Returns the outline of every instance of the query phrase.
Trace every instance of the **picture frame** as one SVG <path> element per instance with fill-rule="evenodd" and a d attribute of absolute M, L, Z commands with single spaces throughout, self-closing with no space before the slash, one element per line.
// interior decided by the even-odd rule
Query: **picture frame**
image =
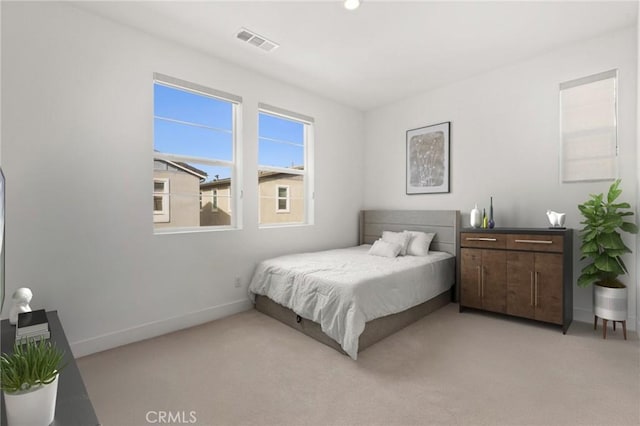
<path fill-rule="evenodd" d="M 444 122 L 415 129 L 407 130 L 406 135 L 406 195 L 441 193 L 450 193 L 450 132 L 451 122 Z"/>

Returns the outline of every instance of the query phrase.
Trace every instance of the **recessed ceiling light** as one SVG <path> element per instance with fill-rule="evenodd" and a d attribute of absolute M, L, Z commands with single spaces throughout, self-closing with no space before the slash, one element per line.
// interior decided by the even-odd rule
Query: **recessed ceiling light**
<path fill-rule="evenodd" d="M 345 0 L 344 3 L 344 7 L 348 10 L 353 10 L 357 9 L 360 5 L 361 1 L 359 0 Z"/>

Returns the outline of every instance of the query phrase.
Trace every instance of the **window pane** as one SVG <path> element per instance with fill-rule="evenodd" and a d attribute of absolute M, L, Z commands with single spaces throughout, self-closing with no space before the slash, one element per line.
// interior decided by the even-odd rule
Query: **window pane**
<path fill-rule="evenodd" d="M 259 155 L 258 162 L 260 165 L 281 167 L 303 169 L 304 167 L 304 147 L 287 144 L 264 139 L 259 139 Z"/>
<path fill-rule="evenodd" d="M 282 169 L 294 169 L 304 173 L 300 174 L 289 173 L 285 170 L 259 170 L 258 178 L 259 194 L 259 223 L 264 225 L 281 223 L 286 224 L 304 223 L 307 219 L 306 209 L 307 205 L 305 184 L 307 183 L 306 173 L 307 165 L 309 124 L 304 122 L 263 111 L 259 115 L 258 144 L 258 166 L 265 166 Z"/>
<path fill-rule="evenodd" d="M 154 180 L 162 180 L 154 184 L 154 223 L 157 228 L 186 228 L 191 227 L 229 225 L 233 224 L 231 207 L 233 203 L 232 182 L 233 168 L 208 165 L 206 160 L 234 162 L 234 102 L 212 97 L 210 95 L 166 85 L 156 82 L 154 86 L 154 152 L 200 158 L 203 162 L 191 162 L 171 161 L 158 157 L 154 158 Z M 158 196 L 157 192 L 166 192 L 166 195 Z M 183 82 L 186 86 L 191 83 Z"/>
<path fill-rule="evenodd" d="M 160 196 L 154 196 L 154 211 L 159 212 L 161 212 L 163 209 L 162 197 Z"/>
<path fill-rule="evenodd" d="M 225 160 L 232 161 L 233 157 L 233 138 L 231 132 L 225 132 L 207 129 L 156 119 L 154 121 L 154 150 L 163 153 L 167 153 Z"/>
<path fill-rule="evenodd" d="M 170 213 L 170 220 L 160 223 L 156 222 L 156 227 L 190 227 L 231 225 L 231 189 L 231 168 L 225 167 L 219 167 L 196 163 L 168 162 L 177 166 L 166 170 L 154 170 L 154 179 L 165 179 L 170 182 L 168 195 L 164 197 L 165 207 Z M 217 196 L 213 197 L 216 190 Z M 154 204 L 156 199 L 154 195 Z"/>
<path fill-rule="evenodd" d="M 215 189 L 212 191 L 212 206 L 211 206 L 214 211 L 218 209 L 218 191 L 219 190 Z"/>
<path fill-rule="evenodd" d="M 304 176 L 283 173 L 261 172 L 259 179 L 259 191 L 260 197 L 259 201 L 260 219 L 260 224 L 295 223 L 300 223 L 304 222 L 305 218 L 304 210 L 305 204 L 304 194 L 305 190 L 304 183 Z M 284 186 L 279 189 L 278 186 Z"/>
<path fill-rule="evenodd" d="M 304 124 L 297 121 L 291 120 L 261 112 L 259 115 L 259 125 L 260 137 L 284 140 L 300 145 L 304 145 Z"/>
<path fill-rule="evenodd" d="M 303 169 L 304 165 L 304 123 L 292 121 L 282 118 L 269 115 L 264 113 L 260 113 L 259 118 L 259 146 L 258 161 L 259 165 L 295 168 Z"/>
<path fill-rule="evenodd" d="M 179 121 L 183 121 L 210 127 L 231 130 L 232 124 L 232 110 L 230 102 L 214 98 L 201 94 L 197 94 L 192 92 L 171 87 L 156 83 L 154 87 L 154 115 Z"/>

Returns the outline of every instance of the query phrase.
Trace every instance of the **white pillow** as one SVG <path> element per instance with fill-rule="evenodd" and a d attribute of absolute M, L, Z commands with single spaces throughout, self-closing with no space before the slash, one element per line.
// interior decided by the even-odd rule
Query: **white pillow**
<path fill-rule="evenodd" d="M 399 255 L 403 256 L 407 254 L 407 250 L 411 237 L 411 236 L 404 232 L 383 231 L 382 236 L 382 240 L 386 242 L 399 244 L 401 248 Z"/>
<path fill-rule="evenodd" d="M 374 243 L 367 254 L 378 256 L 394 258 L 400 253 L 401 248 L 400 244 L 387 242 L 381 239 L 377 239 Z"/>
<path fill-rule="evenodd" d="M 411 237 L 408 246 L 407 251 L 407 255 L 420 256 L 424 256 L 428 255 L 430 245 L 435 235 L 434 233 L 428 233 L 416 231 L 403 231 Z"/>

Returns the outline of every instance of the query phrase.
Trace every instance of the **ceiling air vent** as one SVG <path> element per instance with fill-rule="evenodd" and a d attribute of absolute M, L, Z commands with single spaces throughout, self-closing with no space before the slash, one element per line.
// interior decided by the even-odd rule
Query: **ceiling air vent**
<path fill-rule="evenodd" d="M 268 52 L 274 51 L 280 45 L 263 37 L 245 28 L 242 28 L 237 32 L 236 37 L 241 40 Z"/>

